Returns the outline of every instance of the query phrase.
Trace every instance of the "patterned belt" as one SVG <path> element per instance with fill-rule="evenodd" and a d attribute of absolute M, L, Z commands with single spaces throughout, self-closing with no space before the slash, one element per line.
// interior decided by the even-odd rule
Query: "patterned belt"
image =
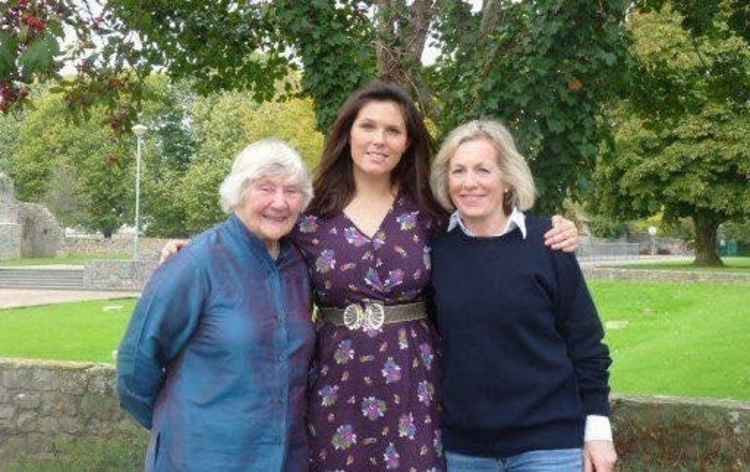
<path fill-rule="evenodd" d="M 413 303 L 386 306 L 379 302 L 351 303 L 344 308 L 326 307 L 319 307 L 318 313 L 322 319 L 337 326 L 345 326 L 351 330 L 361 329 L 366 330 L 376 330 L 387 324 L 423 319 L 427 317 L 425 303 L 421 301 Z"/>

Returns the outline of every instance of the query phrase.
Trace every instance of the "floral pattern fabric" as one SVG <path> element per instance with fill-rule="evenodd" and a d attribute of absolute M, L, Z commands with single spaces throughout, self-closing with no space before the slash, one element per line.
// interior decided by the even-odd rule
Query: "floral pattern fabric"
<path fill-rule="evenodd" d="M 384 325 L 376 330 L 364 328 L 355 330 L 319 321 L 315 364 L 317 372 L 312 381 L 308 417 L 312 472 L 379 471 L 436 472 L 445 470 L 439 424 L 439 405 L 436 396 L 438 373 L 435 330 L 430 321 L 424 319 Z M 376 300 L 388 306 L 421 300 L 430 276 L 429 238 L 434 230 L 433 222 L 421 212 L 409 197 L 400 195 L 372 238 L 362 232 L 343 213 L 327 218 L 304 214 L 292 235 L 307 261 L 317 304 L 342 308 L 351 303 Z"/>

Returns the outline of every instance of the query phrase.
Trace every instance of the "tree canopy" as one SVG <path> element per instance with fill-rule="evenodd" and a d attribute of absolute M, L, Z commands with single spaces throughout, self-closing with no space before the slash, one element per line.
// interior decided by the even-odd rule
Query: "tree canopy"
<path fill-rule="evenodd" d="M 237 152 L 249 143 L 270 135 L 275 135 L 292 143 L 312 167 L 322 150 L 323 136 L 315 130 L 315 117 L 310 99 L 295 99 L 258 104 L 245 92 L 228 92 L 201 97 L 196 97 L 184 83 L 175 83 L 162 76 L 152 76 L 146 83 L 149 98 L 144 101 L 140 119 L 149 129 L 144 138 L 141 187 L 142 219 L 147 235 L 163 237 L 187 237 L 227 218 L 218 205 L 218 188 Z M 44 87 L 34 87 L 36 107 L 16 116 L 0 116 L 1 171 L 7 172 L 15 181 L 18 196 L 21 200 L 41 203 L 48 207 L 64 226 L 80 226 L 109 235 L 123 224 L 132 224 L 134 216 L 135 137 L 117 139 L 114 131 L 106 123 L 106 110 L 100 106 L 90 110 L 91 120 L 67 121 L 64 100 Z"/>
<path fill-rule="evenodd" d="M 750 213 L 750 109 L 746 98 L 738 93 L 727 93 L 716 85 L 725 81 L 721 75 L 730 57 L 738 79 L 750 75 L 750 49 L 747 42 L 727 26 L 727 13 L 714 17 L 714 29 L 722 34 L 696 36 L 685 28 L 685 17 L 666 4 L 661 10 L 635 14 L 632 20 L 637 71 L 633 74 L 640 78 L 639 86 L 634 88 L 630 99 L 623 102 L 611 115 L 617 129 L 614 150 L 602 156 L 596 170 L 594 205 L 600 211 L 624 219 L 649 216 L 662 210 L 667 221 L 690 216 L 695 226 L 696 264 L 721 265 L 717 251 L 716 230 L 723 221 L 746 218 Z"/>
<path fill-rule="evenodd" d="M 257 102 L 295 96 L 314 100 L 318 130 L 325 130 L 350 92 L 376 77 L 398 82 L 408 89 L 440 135 L 464 120 L 489 116 L 502 119 L 514 131 L 521 149 L 531 162 L 539 186 L 543 211 L 559 208 L 564 197 L 576 191 L 592 171 L 599 143 L 609 128 L 597 117 L 606 100 L 615 94 L 625 63 L 628 42 L 624 25 L 627 0 L 550 0 L 538 1 L 486 0 L 478 10 L 468 2 L 451 0 L 375 0 L 313 1 L 279 0 L 257 2 L 222 0 L 208 3 L 185 0 L 108 0 L 106 10 L 97 17 L 82 16 L 79 26 L 83 38 L 100 30 L 106 38 L 101 56 L 78 54 L 79 75 L 62 84 L 68 107 L 80 111 L 103 95 L 110 110 L 110 123 L 115 131 L 127 130 L 145 93 L 137 80 L 159 67 L 176 79 L 190 78 L 198 91 L 249 90 Z M 424 66 L 420 60 L 428 45 L 441 52 L 435 64 Z M 47 7 L 36 16 L 52 25 L 64 21 Z M 28 18 L 28 3 L 15 0 L 16 9 L 26 8 L 20 17 Z"/>
<path fill-rule="evenodd" d="M 375 77 L 398 82 L 408 89 L 436 130 L 438 138 L 457 124 L 476 117 L 498 117 L 511 128 L 523 153 L 528 157 L 540 192 L 540 211 L 559 209 L 565 197 L 579 198 L 587 187 L 603 142 L 611 141 L 612 125 L 621 123 L 604 114 L 621 95 L 630 97 L 622 113 L 638 115 L 646 128 L 664 142 L 676 139 L 684 116 L 734 117 L 750 99 L 750 78 L 742 49 L 750 33 L 750 7 L 742 0 L 699 2 L 692 0 L 484 0 L 479 7 L 468 1 L 446 0 L 289 0 L 196 2 L 189 0 L 107 0 L 104 10 L 97 8 L 97 0 L 9 0 L 0 9 L 0 82 L 3 111 L 19 111 L 29 103 L 27 88 L 33 80 L 56 77 L 66 108 L 83 117 L 97 104 L 105 104 L 107 122 L 116 135 L 128 130 L 149 96 L 143 81 L 155 70 L 163 71 L 176 80 L 188 79 L 195 91 L 205 94 L 246 90 L 258 104 L 294 98 L 312 100 L 318 130 L 326 130 L 349 93 Z M 667 9 L 679 16 L 674 26 L 683 32 L 674 57 L 630 54 L 629 19 Z M 59 77 L 64 24 L 73 31 L 76 40 L 61 58 L 75 65 L 78 74 L 67 78 Z M 424 65 L 421 59 L 427 47 L 440 52 L 434 64 Z M 652 48 L 665 41 L 655 32 Z M 689 56 L 694 65 L 674 65 Z"/>

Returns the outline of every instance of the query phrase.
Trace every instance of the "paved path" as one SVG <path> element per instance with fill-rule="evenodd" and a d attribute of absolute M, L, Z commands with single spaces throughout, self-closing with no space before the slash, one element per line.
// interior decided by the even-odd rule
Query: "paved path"
<path fill-rule="evenodd" d="M 73 302 L 91 300 L 97 300 L 112 299 L 138 296 L 139 292 L 91 291 L 52 290 L 16 289 L 3 289 L 0 289 L 0 309 L 28 306 L 32 306 L 52 304 L 66 302 Z"/>

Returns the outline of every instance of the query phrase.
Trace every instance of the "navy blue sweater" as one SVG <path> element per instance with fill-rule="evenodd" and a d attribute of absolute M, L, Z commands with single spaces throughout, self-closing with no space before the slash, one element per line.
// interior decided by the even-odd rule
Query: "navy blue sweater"
<path fill-rule="evenodd" d="M 443 442 L 447 450 L 466 454 L 493 457 L 505 457 L 533 450 L 582 447 L 585 417 L 589 414 L 609 416 L 608 385 L 609 350 L 602 342 L 603 328 L 574 255 L 546 249 L 542 235 L 551 226 L 549 220 L 526 216 L 527 238 L 517 228 L 500 237 L 471 238 L 458 228 L 439 237 L 432 245 L 432 278 L 437 321 L 443 344 L 443 375 L 441 393 L 444 409 Z"/>

